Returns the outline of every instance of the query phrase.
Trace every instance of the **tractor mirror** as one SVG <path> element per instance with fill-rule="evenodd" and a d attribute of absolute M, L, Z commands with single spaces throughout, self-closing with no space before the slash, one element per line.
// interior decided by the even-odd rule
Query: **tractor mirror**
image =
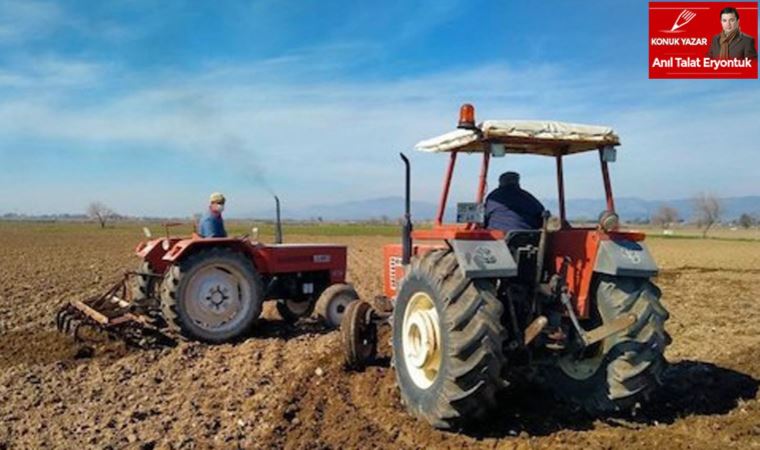
<path fill-rule="evenodd" d="M 607 162 L 615 162 L 616 160 L 616 148 L 612 146 L 605 146 L 602 150 L 602 161 Z"/>
<path fill-rule="evenodd" d="M 457 203 L 457 223 L 472 223 L 483 224 L 485 221 L 485 209 L 483 203 Z"/>
<path fill-rule="evenodd" d="M 149 228 L 147 227 L 143 227 L 142 230 L 144 234 L 148 239 L 152 238 L 152 234 Z"/>
<path fill-rule="evenodd" d="M 490 151 L 492 156 L 495 157 L 502 157 L 506 155 L 506 148 L 504 144 L 498 143 L 491 143 L 490 146 Z"/>

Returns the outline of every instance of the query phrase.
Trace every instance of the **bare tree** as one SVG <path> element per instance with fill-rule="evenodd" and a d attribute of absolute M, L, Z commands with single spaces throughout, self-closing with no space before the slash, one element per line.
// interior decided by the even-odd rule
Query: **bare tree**
<path fill-rule="evenodd" d="M 741 214 L 741 215 L 738 220 L 739 225 L 746 229 L 750 228 L 753 225 L 754 221 L 753 217 L 746 213 Z"/>
<path fill-rule="evenodd" d="M 707 193 L 702 193 L 694 199 L 695 210 L 698 226 L 703 227 L 702 238 L 706 237 L 708 230 L 719 220 L 722 210 L 722 206 L 719 200 L 714 195 Z"/>
<path fill-rule="evenodd" d="M 99 222 L 101 228 L 105 228 L 107 221 L 115 217 L 116 213 L 110 208 L 101 202 L 96 201 L 89 204 L 87 210 L 87 214 L 90 218 Z"/>
<path fill-rule="evenodd" d="M 678 222 L 679 218 L 678 211 L 674 208 L 670 206 L 666 205 L 662 205 L 657 211 L 656 213 L 652 215 L 651 220 L 652 223 L 663 228 L 669 228 L 673 223 Z"/>

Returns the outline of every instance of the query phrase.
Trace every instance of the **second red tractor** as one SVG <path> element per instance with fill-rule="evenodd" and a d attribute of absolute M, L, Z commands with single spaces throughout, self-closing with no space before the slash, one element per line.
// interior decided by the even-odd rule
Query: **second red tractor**
<path fill-rule="evenodd" d="M 233 341 L 252 330 L 266 300 L 277 301 L 277 309 L 284 320 L 291 322 L 310 315 L 315 309 L 328 326 L 337 327 L 347 306 L 358 297 L 353 287 L 346 283 L 347 249 L 344 245 L 322 244 L 283 244 L 278 213 L 275 244 L 261 243 L 246 236 L 233 238 L 174 237 L 167 236 L 140 242 L 134 251 L 141 261 L 137 271 L 127 272 L 123 280 L 103 295 L 83 301 L 73 300 L 58 313 L 58 328 L 64 330 L 73 330 L 76 336 L 82 326 L 96 327 L 117 334 L 131 336 L 132 326 L 137 325 L 170 329 L 188 338 L 214 343 Z"/>
<path fill-rule="evenodd" d="M 377 348 L 377 325 L 389 323 L 392 328 L 392 361 L 403 402 L 412 413 L 439 428 L 459 428 L 482 418 L 498 406 L 496 393 L 520 374 L 535 378 L 561 398 L 577 404 L 592 414 L 628 409 L 645 398 L 657 386 L 666 364 L 663 352 L 671 340 L 663 327 L 668 315 L 660 300 L 661 292 L 651 280 L 659 271 L 645 244 L 643 233 L 620 230 L 615 209 L 608 166 L 615 158 L 619 138 L 610 128 L 557 122 L 527 121 L 487 121 L 476 125 L 472 106 L 466 105 L 461 109 L 458 129 L 416 145 L 419 151 L 448 154 L 449 162 L 445 175 L 438 213 L 432 229 L 413 230 L 409 212 L 410 168 L 408 159 L 402 154 L 406 167 L 406 219 L 400 244 L 387 245 L 384 250 L 385 292 L 390 309 L 377 309 L 364 302 L 352 303 L 342 321 L 343 343 L 347 365 L 357 367 L 370 363 Z M 546 213 L 542 230 L 501 230 L 486 228 L 484 210 L 487 173 L 493 158 L 514 154 L 531 154 L 555 160 L 559 203 L 558 224 L 550 229 Z M 564 158 L 584 152 L 598 153 L 606 205 L 595 226 L 571 226 L 566 217 L 563 169 Z M 481 171 L 475 180 L 475 202 L 458 204 L 456 225 L 442 223 L 455 164 L 461 154 L 475 154 L 481 158 Z"/>

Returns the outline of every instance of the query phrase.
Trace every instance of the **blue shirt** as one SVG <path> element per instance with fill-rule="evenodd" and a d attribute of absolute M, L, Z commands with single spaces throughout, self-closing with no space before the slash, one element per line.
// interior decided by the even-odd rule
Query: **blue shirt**
<path fill-rule="evenodd" d="M 540 229 L 543 221 L 542 214 L 544 207 L 538 200 L 529 193 L 514 185 L 500 187 L 491 192 L 486 199 L 486 227 L 503 231 L 533 229 Z"/>
<path fill-rule="evenodd" d="M 198 233 L 201 237 L 207 238 L 212 237 L 227 237 L 227 235 L 221 215 L 210 211 L 207 211 L 202 217 L 199 222 Z"/>

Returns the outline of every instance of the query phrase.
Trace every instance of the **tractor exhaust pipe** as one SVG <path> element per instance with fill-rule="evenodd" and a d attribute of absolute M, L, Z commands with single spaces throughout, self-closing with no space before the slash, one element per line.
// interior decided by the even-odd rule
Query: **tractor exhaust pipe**
<path fill-rule="evenodd" d="M 413 227 L 411 219 L 410 204 L 410 160 L 402 153 L 399 154 L 405 165 L 405 208 L 402 232 L 402 264 L 407 266 L 410 262 L 412 250 L 412 240 L 411 235 Z"/>
<path fill-rule="evenodd" d="M 277 195 L 273 195 L 276 203 L 276 211 L 275 234 L 275 244 L 283 244 L 283 239 L 281 219 L 280 201 Z"/>

